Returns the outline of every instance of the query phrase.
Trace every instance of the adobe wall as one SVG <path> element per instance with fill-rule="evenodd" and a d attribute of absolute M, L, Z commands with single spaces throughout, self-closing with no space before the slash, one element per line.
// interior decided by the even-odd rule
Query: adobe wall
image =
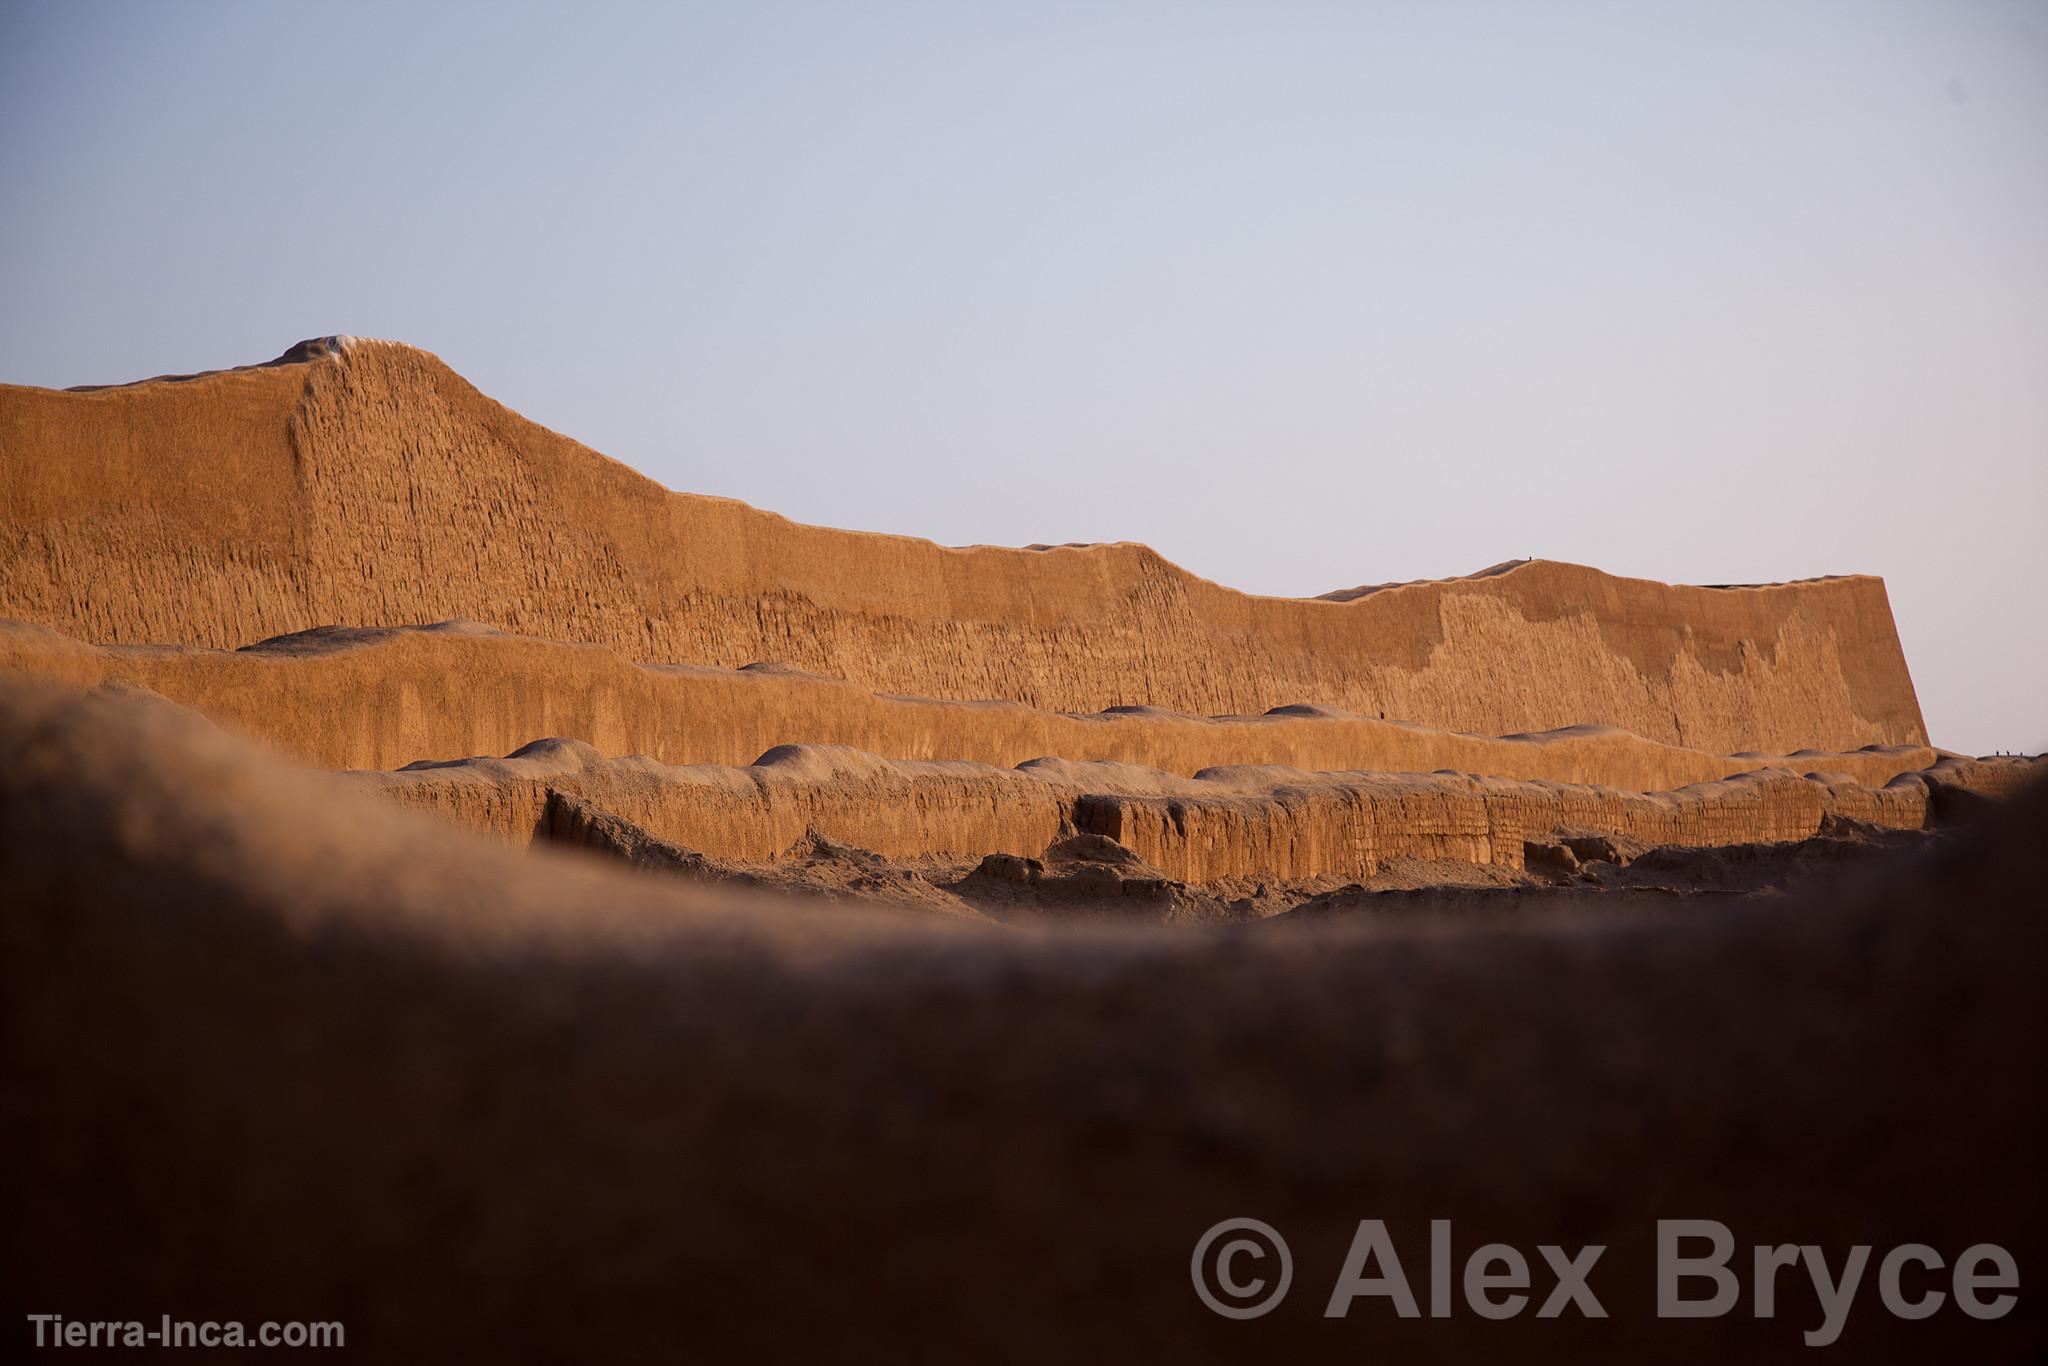
<path fill-rule="evenodd" d="M 321 633 L 242 651 L 88 646 L 39 627 L 0 622 L 0 666 L 85 687 L 113 680 L 147 688 L 306 762 L 335 769 L 394 769 L 416 760 L 505 754 L 543 735 L 581 740 L 608 754 L 643 754 L 670 764 L 747 764 L 780 743 L 837 744 L 895 759 L 965 759 L 1007 768 L 1041 756 L 1112 760 L 1188 775 L 1218 765 L 1278 765 L 1307 771 L 1465 772 L 1659 791 L 1769 766 L 1843 773 L 1873 785 L 1934 763 L 1939 753 L 1924 744 L 1785 756 L 1709 754 L 1597 726 L 1508 739 L 1456 733 L 1303 707 L 1290 714 L 1219 718 L 1181 716 L 1156 709 L 1075 715 L 1004 703 L 965 703 L 876 694 L 850 682 L 781 670 L 638 666 L 609 650 L 463 628 Z"/>
<path fill-rule="evenodd" d="M 919 540 L 807 527 L 729 500 L 677 494 L 488 400 L 431 355 L 391 343 L 360 343 L 337 355 L 302 363 L 81 393 L 0 386 L 0 613 L 97 641 L 234 647 L 321 625 L 410 625 L 459 618 L 547 638 L 605 644 L 636 660 L 729 666 L 774 660 L 880 691 L 959 699 L 998 698 L 1069 712 L 1141 703 L 1194 714 L 1254 713 L 1299 701 L 1488 735 L 1594 723 L 1618 726 L 1651 739 L 1714 752 L 1925 743 L 1926 736 L 1881 580 L 1860 576 L 1745 588 L 1678 588 L 1542 561 L 1479 577 L 1390 586 L 1347 600 L 1253 598 L 1195 577 L 1140 545 L 958 550 Z"/>
<path fill-rule="evenodd" d="M 783 746 L 752 766 L 665 766 L 643 758 L 610 759 L 577 742 L 546 740 L 510 757 L 345 776 L 348 783 L 524 845 L 542 828 L 550 788 L 581 798 L 671 843 L 719 859 L 773 861 L 811 832 L 896 859 L 977 857 L 994 852 L 1033 856 L 1075 830 L 1114 838 L 1169 877 L 1191 883 L 1233 878 L 1367 877 L 1395 856 L 1522 868 L 1524 841 L 1569 832 L 1603 834 L 1662 845 L 1707 846 L 1805 839 L 1831 814 L 1892 828 L 1920 828 L 1930 820 L 1930 783 L 1991 790 L 2035 769 L 2027 763 L 1944 765 L 1875 787 L 1840 777 L 1770 770 L 1661 793 L 1631 793 L 1591 786 L 1452 775 L 1314 774 L 1272 769 L 1222 769 L 1194 779 L 1127 765 L 1046 760 L 1008 769 L 969 762 L 896 762 L 838 747 Z"/>

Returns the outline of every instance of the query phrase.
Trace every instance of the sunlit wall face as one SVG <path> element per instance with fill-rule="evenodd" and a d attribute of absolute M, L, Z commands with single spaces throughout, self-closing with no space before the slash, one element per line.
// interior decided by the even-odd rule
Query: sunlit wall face
<path fill-rule="evenodd" d="M 2048 6 L 2004 0 L 1701 4 L 516 6 L 10 3 L 0 23 L 0 379 L 58 386 L 264 359 L 301 337 L 348 330 L 432 348 L 491 394 L 679 488 L 738 496 L 802 519 L 970 542 L 1144 539 L 1202 575 L 1258 592 L 1297 594 L 1545 555 L 1660 579 L 1727 583 L 1863 570 L 1885 575 L 1934 740 L 1967 751 L 2048 748 L 2048 535 Z"/>

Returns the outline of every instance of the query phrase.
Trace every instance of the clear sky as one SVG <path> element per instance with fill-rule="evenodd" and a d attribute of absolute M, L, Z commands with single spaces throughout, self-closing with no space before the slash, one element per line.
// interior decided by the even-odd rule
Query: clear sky
<path fill-rule="evenodd" d="M 348 331 L 423 345 L 503 402 L 681 489 L 730 495 L 808 521 L 980 543 L 1141 539 L 1199 574 L 1255 592 L 1296 595 L 1542 555 L 1675 582 L 1748 582 L 1857 571 L 1884 574 L 1933 739 L 1962 750 L 2048 749 L 2048 4 L 2038 0 L 1619 0 L 1615 3 L 1033 3 L 624 5 L 7 2 L 0 5 L 0 380 L 59 386 L 264 360 L 304 336 Z"/>

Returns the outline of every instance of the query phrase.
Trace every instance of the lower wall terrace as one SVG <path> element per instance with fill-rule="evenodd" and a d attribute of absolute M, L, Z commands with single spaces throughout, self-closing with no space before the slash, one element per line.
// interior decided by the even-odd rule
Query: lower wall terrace
<path fill-rule="evenodd" d="M 1123 764 L 1037 761 L 1009 769 L 968 762 L 897 761 L 832 746 L 783 746 L 749 766 L 668 766 L 642 757 L 607 758 L 581 742 L 547 739 L 503 759 L 475 759 L 346 776 L 401 803 L 525 844 L 543 827 L 550 789 L 574 795 L 676 844 L 722 860 L 773 861 L 815 833 L 893 858 L 970 858 L 992 853 L 1035 855 L 1072 832 L 1112 837 L 1173 879 L 1364 877 L 1397 856 L 1522 867 L 1524 842 L 1566 833 L 1606 835 L 1662 845 L 1711 846 L 1807 839 L 1831 816 L 1892 828 L 1919 828 L 1940 817 L 1944 793 L 2009 793 L 2037 769 L 2025 761 L 1946 760 L 1878 787 L 1841 776 L 1769 769 L 1660 793 L 1452 774 L 1309 773 L 1268 767 L 1207 770 L 1193 778 Z"/>

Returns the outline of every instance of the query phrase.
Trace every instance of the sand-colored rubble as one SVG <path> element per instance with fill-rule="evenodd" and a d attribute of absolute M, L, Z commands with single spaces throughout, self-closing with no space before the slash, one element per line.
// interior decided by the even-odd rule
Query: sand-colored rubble
<path fill-rule="evenodd" d="M 1302 702 L 1486 736 L 1598 723 L 1711 754 L 1927 741 L 1881 580 L 1857 576 L 1762 587 L 1676 588 L 1551 562 L 1524 563 L 1488 575 L 1385 587 L 1344 600 L 1252 598 L 1194 577 L 1139 545 L 957 550 L 922 541 L 801 526 L 732 501 L 676 494 L 491 402 L 428 353 L 364 341 L 286 364 L 80 393 L 0 386 L 0 613 L 100 643 L 172 643 L 229 648 L 327 624 L 402 625 L 462 618 L 545 638 L 607 645 L 632 661 L 727 666 L 767 660 L 845 679 L 866 690 L 958 699 L 997 698 L 1065 712 L 1144 704 L 1192 714 L 1251 714 Z"/>

